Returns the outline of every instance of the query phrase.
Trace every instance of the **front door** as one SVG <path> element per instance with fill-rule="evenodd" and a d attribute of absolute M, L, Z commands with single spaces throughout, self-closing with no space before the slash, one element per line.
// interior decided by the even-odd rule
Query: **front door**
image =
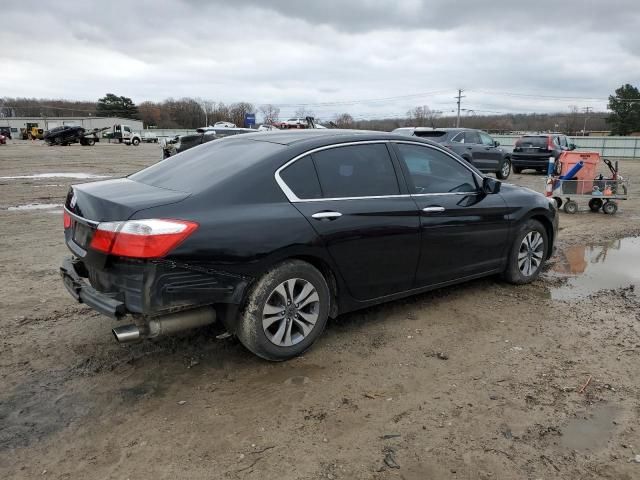
<path fill-rule="evenodd" d="M 282 171 L 281 177 L 299 198 L 292 202 L 306 218 L 321 238 L 352 296 L 359 300 L 368 300 L 412 289 L 420 248 L 420 220 L 416 205 L 406 190 L 404 183 L 400 182 L 386 142 L 365 142 L 347 146 L 333 146 L 303 157 Z"/>
<path fill-rule="evenodd" d="M 506 253 L 509 229 L 508 209 L 500 194 L 483 194 L 479 188 L 481 177 L 452 156 L 434 147 L 395 141 L 395 147 L 409 183 L 408 187 L 421 213 L 421 254 L 416 273 L 416 286 L 429 286 L 497 270 L 502 266 Z"/>
<path fill-rule="evenodd" d="M 499 170 L 502 157 L 502 153 L 495 143 L 494 139 L 484 132 L 478 132 L 482 144 L 478 146 L 478 160 L 474 162 L 479 169 L 494 172 Z"/>

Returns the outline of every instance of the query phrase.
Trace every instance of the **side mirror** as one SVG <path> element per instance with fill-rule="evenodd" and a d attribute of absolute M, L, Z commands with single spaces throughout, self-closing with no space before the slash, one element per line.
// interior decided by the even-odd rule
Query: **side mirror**
<path fill-rule="evenodd" d="M 495 147 L 499 147 L 500 146 L 500 142 L 498 141 L 494 141 L 494 145 Z"/>
<path fill-rule="evenodd" d="M 569 145 L 569 150 L 571 150 L 571 151 L 576 149 L 578 147 L 575 144 L 571 143 Z"/>
<path fill-rule="evenodd" d="M 483 193 L 488 194 L 496 194 L 500 192 L 501 186 L 501 182 L 498 181 L 490 177 L 483 177 L 482 189 Z"/>

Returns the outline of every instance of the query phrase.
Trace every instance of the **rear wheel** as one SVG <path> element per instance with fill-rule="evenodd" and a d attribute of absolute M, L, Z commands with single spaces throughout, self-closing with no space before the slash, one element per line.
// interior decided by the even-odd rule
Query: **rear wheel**
<path fill-rule="evenodd" d="M 543 225 L 539 222 L 535 220 L 528 220 L 520 229 L 515 239 L 510 252 L 508 260 L 507 267 L 503 273 L 503 277 L 509 282 L 515 284 L 523 284 L 531 282 L 539 276 L 547 256 L 548 246 L 548 239 L 546 231 Z"/>
<path fill-rule="evenodd" d="M 299 260 L 291 260 L 283 263 L 268 272 L 259 279 L 250 292 L 238 323 L 237 335 L 242 344 L 253 353 L 267 360 L 274 361 L 282 361 L 296 356 L 306 351 L 321 334 L 326 324 L 330 305 L 330 294 L 325 278 L 314 266 Z"/>
<path fill-rule="evenodd" d="M 509 158 L 505 158 L 499 171 L 497 172 L 496 173 L 496 177 L 501 180 L 506 180 L 509 176 L 511 172 L 511 162 Z"/>
<path fill-rule="evenodd" d="M 598 212 L 603 205 L 603 201 L 601 199 L 595 198 L 589 201 L 588 205 L 591 211 L 594 212 Z"/>

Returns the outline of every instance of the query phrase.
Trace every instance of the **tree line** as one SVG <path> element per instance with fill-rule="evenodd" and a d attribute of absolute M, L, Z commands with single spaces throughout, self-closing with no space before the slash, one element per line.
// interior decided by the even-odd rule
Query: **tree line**
<path fill-rule="evenodd" d="M 145 101 L 136 106 L 130 98 L 109 93 L 95 102 L 28 98 L 0 98 L 0 117 L 23 116 L 48 117 L 71 116 L 113 116 L 141 120 L 146 127 L 173 129 L 181 128 L 192 129 L 226 120 L 242 127 L 247 113 L 258 113 L 265 123 L 275 123 L 281 120 L 279 107 L 271 104 L 255 105 L 248 102 L 227 103 L 187 97 L 177 99 L 171 98 L 159 102 Z M 568 112 L 540 114 L 535 113 L 509 114 L 475 114 L 472 110 L 465 112 L 461 117 L 460 125 L 469 128 L 476 128 L 495 132 L 528 131 L 559 131 L 571 135 L 580 134 L 585 127 L 587 131 L 611 131 L 613 135 L 626 135 L 640 131 L 640 92 L 637 87 L 627 84 L 617 89 L 609 98 L 608 108 L 610 112 L 586 112 L 575 106 L 569 108 Z M 407 111 L 405 118 L 383 118 L 361 119 L 346 112 L 319 119 L 323 124 L 338 128 L 350 128 L 388 131 L 405 126 L 418 126 L 440 128 L 456 126 L 456 117 L 432 110 L 427 106 L 417 106 Z M 312 112 L 301 106 L 295 113 L 295 117 L 315 116 Z"/>

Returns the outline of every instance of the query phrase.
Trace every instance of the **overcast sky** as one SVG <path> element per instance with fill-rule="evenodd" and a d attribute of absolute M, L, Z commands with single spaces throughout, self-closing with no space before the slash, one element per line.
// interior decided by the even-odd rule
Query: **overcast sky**
<path fill-rule="evenodd" d="M 457 88 L 465 89 L 462 107 L 478 113 L 524 111 L 566 111 L 570 105 L 606 108 L 606 97 L 623 83 L 640 84 L 640 0 L 556 1 L 399 0 L 393 1 L 357 0 L 251 0 L 235 1 L 158 0 L 138 2 L 111 0 L 106 2 L 6 1 L 0 9 L 0 95 L 94 100 L 108 92 L 131 97 L 136 102 L 188 96 L 227 102 L 242 101 L 281 104 L 281 116 L 290 116 L 303 103 L 323 119 L 345 111 L 357 117 L 402 116 L 409 108 L 423 104 L 447 114 L 454 109 Z"/>

